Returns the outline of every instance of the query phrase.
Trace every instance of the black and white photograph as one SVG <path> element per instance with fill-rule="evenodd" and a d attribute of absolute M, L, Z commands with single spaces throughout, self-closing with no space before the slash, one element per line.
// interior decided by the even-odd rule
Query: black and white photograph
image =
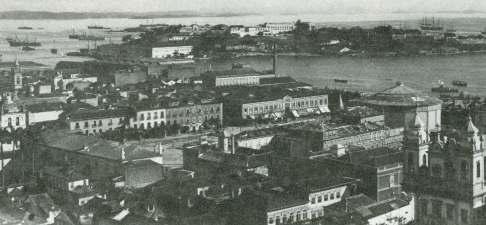
<path fill-rule="evenodd" d="M 486 0 L 104 0 L 0 0 L 0 225 L 486 225 Z"/>

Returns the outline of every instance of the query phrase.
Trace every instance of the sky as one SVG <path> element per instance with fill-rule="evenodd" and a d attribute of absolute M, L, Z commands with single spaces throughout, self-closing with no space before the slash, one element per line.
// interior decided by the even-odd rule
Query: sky
<path fill-rule="evenodd" d="M 486 0 L 0 0 L 0 11 L 20 10 L 41 11 L 74 11 L 83 12 L 87 11 L 96 12 L 137 12 L 160 11 L 193 11 L 226 13 L 231 12 L 279 13 L 374 13 L 383 12 L 387 13 L 397 11 L 410 11 L 417 12 L 451 10 L 477 10 L 486 11 Z"/>

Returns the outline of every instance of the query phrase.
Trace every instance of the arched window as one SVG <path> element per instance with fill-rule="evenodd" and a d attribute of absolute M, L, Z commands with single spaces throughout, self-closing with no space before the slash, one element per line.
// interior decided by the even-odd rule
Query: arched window
<path fill-rule="evenodd" d="M 479 178 L 480 178 L 481 174 L 481 168 L 480 161 L 477 161 L 476 166 L 476 177 Z"/>

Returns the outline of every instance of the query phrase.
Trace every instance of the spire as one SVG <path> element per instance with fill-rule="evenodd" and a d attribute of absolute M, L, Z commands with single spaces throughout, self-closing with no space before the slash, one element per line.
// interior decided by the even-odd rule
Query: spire
<path fill-rule="evenodd" d="M 477 133 L 479 132 L 478 128 L 474 125 L 472 120 L 471 116 L 468 117 L 467 132 L 476 134 Z"/>
<path fill-rule="evenodd" d="M 340 110 L 344 110 L 345 107 L 343 102 L 341 94 L 339 94 L 339 108 Z"/>

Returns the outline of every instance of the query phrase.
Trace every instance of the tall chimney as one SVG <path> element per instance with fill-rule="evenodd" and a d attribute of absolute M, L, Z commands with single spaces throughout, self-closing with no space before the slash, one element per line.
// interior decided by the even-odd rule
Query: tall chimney
<path fill-rule="evenodd" d="M 276 44 L 274 41 L 273 46 L 273 65 L 272 69 L 273 75 L 274 73 L 276 77 L 277 75 L 277 70 L 276 72 L 277 67 L 276 69 L 277 65 L 277 55 Z"/>

